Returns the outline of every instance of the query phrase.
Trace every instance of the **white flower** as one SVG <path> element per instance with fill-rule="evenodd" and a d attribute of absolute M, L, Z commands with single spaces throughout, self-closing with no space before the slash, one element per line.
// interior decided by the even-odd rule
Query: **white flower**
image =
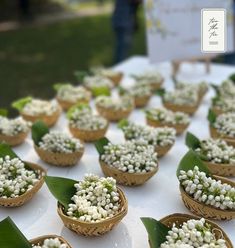
<path fill-rule="evenodd" d="M 83 144 L 79 140 L 68 135 L 68 134 L 56 131 L 52 131 L 44 135 L 39 143 L 39 147 L 44 150 L 56 153 L 71 153 L 76 152 L 82 149 L 83 148 Z"/>
<path fill-rule="evenodd" d="M 231 98 L 224 96 L 219 96 L 221 97 L 217 97 L 212 100 L 212 105 L 217 108 L 223 111 L 224 112 L 234 112 L 235 110 L 235 98 Z"/>
<path fill-rule="evenodd" d="M 99 87 L 108 87 L 110 90 L 113 86 L 113 84 L 111 80 L 106 77 L 100 75 L 97 75 L 93 76 L 87 76 L 85 77 L 83 83 L 84 81 L 84 86 L 90 89 L 96 88 Z"/>
<path fill-rule="evenodd" d="M 92 72 L 96 75 L 100 75 L 104 77 L 111 77 L 119 75 L 120 73 L 119 71 L 115 71 L 115 70 L 109 68 L 99 67 L 93 67 L 92 69 L 91 67 L 91 72 Z"/>
<path fill-rule="evenodd" d="M 163 78 L 161 74 L 158 72 L 154 70 L 148 71 L 143 72 L 145 73 L 139 74 L 134 76 L 138 84 L 149 85 L 154 85 L 152 84 L 157 83 L 162 82 Z"/>
<path fill-rule="evenodd" d="M 49 239 L 45 239 L 42 245 L 34 245 L 31 247 L 36 248 L 68 248 L 68 246 L 67 245 L 62 243 L 58 238 L 51 238 Z"/>
<path fill-rule="evenodd" d="M 222 82 L 222 84 L 218 87 L 219 95 L 225 98 L 231 98 L 231 99 L 235 97 L 235 86 L 233 82 L 234 81 L 229 80 L 225 80 L 227 81 Z"/>
<path fill-rule="evenodd" d="M 101 157 L 101 160 L 105 162 L 108 165 L 122 171 L 130 173 L 145 173 L 154 170 L 157 166 L 158 163 L 157 154 L 154 150 L 154 147 L 147 144 L 146 141 L 140 140 L 128 141 L 123 144 L 116 145 L 110 143 L 104 147 L 104 153 Z"/>
<path fill-rule="evenodd" d="M 199 93 L 205 93 L 208 89 L 208 84 L 206 82 L 194 83 L 183 82 L 179 82 L 175 85 L 176 87 L 176 89 L 187 90 L 193 90 L 198 92 Z"/>
<path fill-rule="evenodd" d="M 224 135 L 234 138 L 235 136 L 235 113 L 231 112 L 229 113 L 227 113 L 219 115 L 216 119 L 215 124 L 214 122 L 214 127 L 216 128 L 218 132 Z"/>
<path fill-rule="evenodd" d="M 127 92 L 130 96 L 134 97 L 138 97 L 151 96 L 152 92 L 151 94 L 151 87 L 147 85 L 140 84 L 136 84 L 134 85 L 128 89 L 127 88 Z"/>

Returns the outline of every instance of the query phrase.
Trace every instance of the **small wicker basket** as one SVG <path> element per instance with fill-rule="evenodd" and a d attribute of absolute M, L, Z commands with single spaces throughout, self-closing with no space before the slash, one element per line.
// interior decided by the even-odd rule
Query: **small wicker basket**
<path fill-rule="evenodd" d="M 100 165 L 103 172 L 106 177 L 112 177 L 116 180 L 118 184 L 129 186 L 135 186 L 144 184 L 146 182 L 157 173 L 158 169 L 158 166 L 152 171 L 144 173 L 130 173 L 119 170 L 108 165 L 102 161 L 100 159 Z"/>
<path fill-rule="evenodd" d="M 175 224 L 177 228 L 178 227 L 182 226 L 183 223 L 191 219 L 195 219 L 197 220 L 201 218 L 196 217 L 196 216 L 178 213 L 174 213 L 176 214 L 169 215 L 161 219 L 160 222 L 169 228 L 172 228 L 174 223 Z M 225 232 L 215 223 L 211 221 L 207 220 L 206 221 L 207 223 L 211 225 L 213 232 L 217 240 L 221 238 L 225 240 L 226 242 L 226 247 L 229 248 L 233 248 L 233 246 L 230 240 Z"/>
<path fill-rule="evenodd" d="M 118 86 L 120 83 L 123 77 L 123 73 L 121 72 L 118 73 L 112 76 L 107 76 L 107 78 L 111 80 L 113 82 L 114 86 Z"/>
<path fill-rule="evenodd" d="M 57 121 L 60 115 L 61 111 L 61 110 L 59 107 L 57 111 L 56 111 L 51 115 L 39 115 L 35 116 L 29 115 L 25 113 L 22 112 L 20 113 L 23 118 L 27 121 L 29 121 L 33 123 L 39 120 L 43 121 L 48 127 L 52 127 Z"/>
<path fill-rule="evenodd" d="M 101 107 L 97 105 L 96 104 L 96 108 L 99 114 L 108 120 L 112 122 L 116 122 L 121 120 L 124 119 L 128 118 L 133 109 L 134 108 L 130 108 L 125 110 L 116 110 L 108 109 Z"/>
<path fill-rule="evenodd" d="M 235 147 L 235 138 L 230 138 L 232 137 L 226 136 L 224 135 L 219 133 L 216 128 L 215 128 L 210 125 L 209 127 L 210 131 L 210 134 L 212 138 L 217 139 L 219 138 L 224 140 L 224 142 L 225 140 L 227 144 L 232 146 Z"/>
<path fill-rule="evenodd" d="M 124 217 L 127 213 L 128 209 L 128 203 L 126 198 L 124 194 L 120 188 L 118 188 L 118 192 L 120 197 L 120 210 L 114 217 L 101 221 L 97 223 L 93 223 L 89 222 L 89 223 L 74 219 L 66 215 L 65 216 L 64 210 L 62 205 L 58 203 L 57 211 L 65 226 L 69 229 L 79 234 L 86 236 L 99 236 L 104 234 L 112 230 Z"/>
<path fill-rule="evenodd" d="M 161 81 L 151 83 L 151 88 L 153 92 L 161 88 L 164 81 L 164 79 L 159 80 Z"/>
<path fill-rule="evenodd" d="M 164 102 L 163 103 L 164 107 L 174 112 L 181 111 L 179 112 L 183 112 L 187 114 L 192 115 L 196 112 L 199 106 L 198 104 L 190 106 L 191 105 L 186 106 L 188 105 L 178 105 L 167 102 L 162 101 Z"/>
<path fill-rule="evenodd" d="M 39 165 L 28 162 L 23 162 L 25 163 L 32 169 L 36 171 L 39 171 L 40 177 L 39 181 L 34 185 L 34 187 L 23 194 L 17 197 L 13 198 L 0 198 L 0 206 L 9 207 L 17 207 L 21 206 L 30 200 L 31 200 L 34 195 L 39 191 L 42 186 L 44 182 L 44 178 L 43 177 L 46 173 L 46 171 L 40 166 Z"/>
<path fill-rule="evenodd" d="M 156 127 L 170 127 L 175 129 L 176 131 L 176 135 L 180 135 L 186 130 L 189 125 L 190 124 L 175 124 L 165 123 L 155 120 L 149 119 L 151 118 L 146 118 L 146 121 L 149 126 Z"/>
<path fill-rule="evenodd" d="M 142 96 L 134 97 L 134 103 L 136 108 L 140 108 L 145 107 L 148 103 L 151 97 L 151 95 L 146 95 L 148 96 Z"/>
<path fill-rule="evenodd" d="M 86 99 L 80 100 L 76 102 L 69 101 L 63 100 L 57 97 L 56 99 L 60 105 L 63 110 L 66 111 L 73 106 L 77 104 L 88 104 L 90 99 Z"/>
<path fill-rule="evenodd" d="M 84 148 L 83 148 L 79 151 L 71 153 L 56 153 L 44 150 L 39 147 L 35 145 L 34 144 L 34 148 L 37 153 L 42 160 L 49 164 L 56 165 L 54 166 L 62 167 L 73 166 L 78 163 L 78 162 L 81 158 L 84 152 Z"/>
<path fill-rule="evenodd" d="M 226 112 L 224 112 L 224 111 L 217 107 L 212 107 L 211 109 L 216 116 L 218 116 Z"/>
<path fill-rule="evenodd" d="M 25 140 L 28 134 L 28 132 L 21 132 L 16 135 L 12 136 L 1 134 L 0 135 L 0 142 L 4 142 L 11 146 L 17 146 L 23 143 Z"/>
<path fill-rule="evenodd" d="M 107 124 L 107 126 L 105 128 L 96 130 L 84 130 L 72 127 L 73 126 L 69 125 L 69 129 L 72 135 L 77 138 L 80 139 L 85 142 L 93 142 L 100 139 L 104 137 L 107 131 L 109 124 Z"/>
<path fill-rule="evenodd" d="M 211 219 L 222 220 L 230 220 L 234 218 L 235 218 L 235 210 L 222 210 L 209 205 L 205 205 L 204 203 L 199 202 L 192 197 L 186 193 L 182 186 L 180 186 L 180 190 L 182 199 L 185 205 L 190 211 L 199 216 L 200 216 Z M 232 186 L 233 187 L 235 187 L 235 182 L 219 176 L 212 176 L 217 180 L 221 180 L 222 183 L 226 183 Z"/>
<path fill-rule="evenodd" d="M 234 177 L 235 175 L 235 166 L 230 164 L 215 163 L 206 161 L 203 161 L 207 166 L 211 173 L 214 175 L 228 177 Z"/>
<path fill-rule="evenodd" d="M 72 248 L 72 247 L 63 237 L 55 235 L 44 235 L 46 236 L 42 236 L 29 240 L 29 241 L 31 244 L 37 246 L 35 245 L 39 245 L 42 246 L 44 241 L 44 240 L 49 239 L 53 239 L 58 238 L 59 240 L 62 244 L 66 244 L 67 246 L 67 248 Z"/>
<path fill-rule="evenodd" d="M 155 152 L 157 152 L 158 156 L 158 157 L 162 157 L 168 153 L 173 146 L 174 144 L 170 145 L 164 146 L 156 146 L 155 148 Z"/>

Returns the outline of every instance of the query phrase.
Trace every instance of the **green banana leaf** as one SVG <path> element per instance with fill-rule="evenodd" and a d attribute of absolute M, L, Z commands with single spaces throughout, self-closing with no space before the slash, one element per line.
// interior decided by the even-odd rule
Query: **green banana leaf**
<path fill-rule="evenodd" d="M 161 88 L 157 90 L 156 89 L 155 94 L 161 97 L 163 97 L 165 95 L 166 91 L 164 88 Z"/>
<path fill-rule="evenodd" d="M 119 121 L 117 126 L 119 127 L 117 128 L 123 129 L 125 127 L 129 125 L 129 121 L 127 119 L 123 119 Z"/>
<path fill-rule="evenodd" d="M 12 218 L 8 217 L 6 218 L 0 222 L 0 247 L 3 248 L 32 248 L 32 246 L 30 243 L 23 234 L 18 228 L 15 224 L 11 219 Z"/>
<path fill-rule="evenodd" d="M 56 91 L 58 91 L 61 87 L 66 86 L 72 86 L 72 84 L 68 83 L 57 83 L 53 85 L 53 89 Z"/>
<path fill-rule="evenodd" d="M 95 142 L 95 146 L 99 154 L 100 155 L 104 154 L 104 146 L 108 144 L 109 143 L 111 142 L 105 137 L 104 137 Z"/>
<path fill-rule="evenodd" d="M 141 220 L 143 223 L 148 233 L 149 240 L 150 246 L 152 248 L 159 248 L 163 242 L 164 243 L 166 241 L 166 237 L 170 229 L 166 226 L 160 222 L 152 218 L 150 218 L 142 217 Z"/>
<path fill-rule="evenodd" d="M 213 126 L 216 120 L 216 115 L 210 108 L 208 112 L 207 118 L 211 126 Z"/>
<path fill-rule="evenodd" d="M 68 209 L 68 205 L 71 203 L 71 199 L 74 194 L 75 196 L 76 190 L 75 186 L 73 185 L 79 182 L 68 178 L 56 177 L 46 176 L 44 177 L 48 188 L 52 194 L 58 201 L 61 204 L 66 208 L 64 209 Z"/>
<path fill-rule="evenodd" d="M 49 133 L 49 129 L 46 124 L 42 121 L 36 121 L 32 126 L 32 138 L 33 140 L 35 145 L 38 145 L 42 138 L 45 134 Z"/>
<path fill-rule="evenodd" d="M 4 157 L 8 155 L 8 157 L 9 155 L 11 159 L 15 158 L 19 158 L 9 145 L 5 143 L 0 143 L 0 157 Z"/>
<path fill-rule="evenodd" d="M 219 95 L 219 86 L 215 84 L 211 83 L 210 85 L 214 90 L 217 95 Z"/>
<path fill-rule="evenodd" d="M 0 116 L 7 117 L 8 113 L 8 110 L 6 109 L 0 109 Z"/>
<path fill-rule="evenodd" d="M 200 140 L 194 135 L 190 132 L 187 132 L 185 140 L 186 145 L 193 150 L 194 150 L 199 147 L 200 147 Z"/>
<path fill-rule="evenodd" d="M 120 95 L 124 95 L 125 94 L 129 92 L 124 88 L 120 86 L 118 86 L 118 91 Z"/>
<path fill-rule="evenodd" d="M 109 87 L 104 86 L 102 87 L 94 87 L 91 89 L 93 96 L 97 97 L 98 96 L 109 96 L 111 95 L 111 91 L 110 91 Z"/>
<path fill-rule="evenodd" d="M 32 97 L 28 96 L 29 97 L 22 98 L 16 101 L 15 101 L 12 103 L 12 107 L 18 110 L 18 111 L 22 111 L 25 105 L 28 103 L 32 101 Z"/>
<path fill-rule="evenodd" d="M 230 75 L 229 78 L 229 79 L 235 83 L 235 73 L 234 73 Z"/>

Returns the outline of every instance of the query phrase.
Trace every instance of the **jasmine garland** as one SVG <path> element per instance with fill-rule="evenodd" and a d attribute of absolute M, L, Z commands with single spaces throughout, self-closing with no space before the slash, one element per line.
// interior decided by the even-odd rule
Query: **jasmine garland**
<path fill-rule="evenodd" d="M 36 248 L 68 248 L 68 246 L 67 245 L 62 243 L 58 238 L 48 238 L 50 239 L 45 239 L 42 245 L 34 245 L 31 247 Z"/>

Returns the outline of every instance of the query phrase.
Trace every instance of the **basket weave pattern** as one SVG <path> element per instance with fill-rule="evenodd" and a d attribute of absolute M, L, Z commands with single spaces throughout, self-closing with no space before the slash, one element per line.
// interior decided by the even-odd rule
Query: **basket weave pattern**
<path fill-rule="evenodd" d="M 228 177 L 234 177 L 235 175 L 235 166 L 230 164 L 222 164 L 214 163 L 206 161 L 202 161 L 207 164 L 207 166 L 213 175 L 223 176 Z"/>
<path fill-rule="evenodd" d="M 155 148 L 155 152 L 157 152 L 158 156 L 158 157 L 162 157 L 168 153 L 173 146 L 173 143 L 172 145 L 162 146 L 156 146 Z"/>
<path fill-rule="evenodd" d="M 226 136 L 224 135 L 219 133 L 216 128 L 215 128 L 210 125 L 209 128 L 210 130 L 210 134 L 212 138 L 217 139 L 219 138 L 222 139 L 227 142 L 227 144 L 232 146 L 235 147 L 235 138 L 230 138 L 232 137 Z"/>
<path fill-rule="evenodd" d="M 62 205 L 58 203 L 58 206 L 57 211 L 65 226 L 69 229 L 79 234 L 86 236 L 99 236 L 104 234 L 112 230 L 124 217 L 127 213 L 128 209 L 128 205 L 127 200 L 124 194 L 121 189 L 118 188 L 118 192 L 120 197 L 120 209 L 118 213 L 113 217 L 102 221 L 97 223 L 93 223 L 89 222 L 89 223 L 78 220 L 73 219 L 70 217 L 64 214 L 63 207 Z"/>
<path fill-rule="evenodd" d="M 118 86 L 120 83 L 123 77 L 123 73 L 121 72 L 113 76 L 107 76 L 107 78 L 111 80 L 113 82 L 114 86 Z"/>
<path fill-rule="evenodd" d="M 197 111 L 199 105 L 198 104 L 193 106 L 179 105 L 177 105 L 166 102 L 163 101 L 163 103 L 164 107 L 174 112 L 181 111 L 179 112 L 183 112 L 187 114 L 192 115 Z"/>
<path fill-rule="evenodd" d="M 134 103 L 136 108 L 140 108 L 145 107 L 148 103 L 151 97 L 151 95 L 147 95 L 147 96 L 134 97 Z"/>
<path fill-rule="evenodd" d="M 56 98 L 58 102 L 64 111 L 66 111 L 73 106 L 80 103 L 82 104 L 85 103 L 83 104 L 88 104 L 89 102 L 89 100 L 85 100 L 84 98 L 84 100 L 80 100 L 76 102 L 69 101 L 63 100 L 57 97 L 58 98 Z"/>
<path fill-rule="evenodd" d="M 1 134 L 0 135 L 0 141 L 3 142 L 4 142 L 11 146 L 16 146 L 22 144 L 25 140 L 28 134 L 28 132 L 22 132 L 16 135 L 12 136 Z"/>
<path fill-rule="evenodd" d="M 44 235 L 46 236 L 41 236 L 30 240 L 29 242 L 33 245 L 38 245 L 42 246 L 44 241 L 44 240 L 49 239 L 53 239 L 58 238 L 62 244 L 65 244 L 69 247 L 67 248 L 72 248 L 71 246 L 63 237 L 55 235 Z"/>

